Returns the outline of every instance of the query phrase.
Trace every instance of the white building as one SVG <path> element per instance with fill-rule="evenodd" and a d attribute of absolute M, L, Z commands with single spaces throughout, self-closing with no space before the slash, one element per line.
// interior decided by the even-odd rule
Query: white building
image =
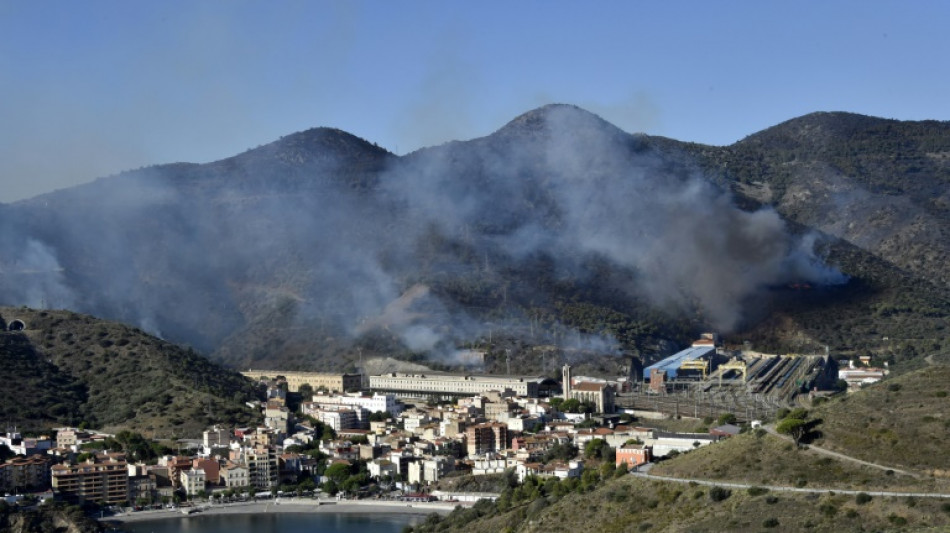
<path fill-rule="evenodd" d="M 239 487 L 245 487 L 250 485 L 248 468 L 240 465 L 228 465 L 221 468 L 220 475 L 223 485 L 230 488 Z"/>
<path fill-rule="evenodd" d="M 313 416 L 323 423 L 330 427 L 337 432 L 344 429 L 360 429 L 361 425 L 358 417 L 356 413 L 353 409 L 336 407 L 339 410 L 320 410 L 313 412 Z"/>
<path fill-rule="evenodd" d="M 408 474 L 407 478 L 409 483 L 433 483 L 438 481 L 448 473 L 454 470 L 454 461 L 445 457 L 435 457 L 435 458 L 412 462 L 408 463 Z"/>
<path fill-rule="evenodd" d="M 404 429 L 409 432 L 413 432 L 419 428 L 419 427 L 432 421 L 432 420 L 426 413 L 414 412 L 405 413 L 403 417 Z"/>
<path fill-rule="evenodd" d="M 494 391 L 503 391 L 510 388 L 518 396 L 538 397 L 541 384 L 547 379 L 542 376 L 473 375 L 435 372 L 417 373 L 394 372 L 370 377 L 370 389 L 415 395 L 442 394 L 468 396 Z"/>
<path fill-rule="evenodd" d="M 193 468 L 186 470 L 182 470 L 179 477 L 181 485 L 186 494 L 190 497 L 196 496 L 201 491 L 205 490 L 206 482 L 206 475 L 204 470 L 199 468 Z"/>
<path fill-rule="evenodd" d="M 561 479 L 574 478 L 578 478 L 582 475 L 585 463 L 581 460 L 575 460 L 568 463 L 550 463 L 546 464 L 534 463 L 518 463 L 515 468 L 519 482 L 523 483 L 526 478 L 533 475 L 544 478 L 549 477 L 555 477 Z"/>
<path fill-rule="evenodd" d="M 208 449 L 220 447 L 228 447 L 231 439 L 231 431 L 226 428 L 221 428 L 217 426 L 213 426 L 212 428 L 203 432 L 202 441 L 204 448 Z"/>
<path fill-rule="evenodd" d="M 398 472 L 397 465 L 388 459 L 378 458 L 367 463 L 367 470 L 370 476 L 377 479 L 387 476 L 394 477 Z"/>
<path fill-rule="evenodd" d="M 371 396 L 357 393 L 351 394 L 341 394 L 337 395 L 325 394 L 315 394 L 312 398 L 312 403 L 320 405 L 340 405 L 363 408 L 371 413 L 378 412 L 387 412 L 392 416 L 398 416 L 401 411 L 401 406 L 397 403 L 395 394 L 389 394 L 375 393 Z"/>
<path fill-rule="evenodd" d="M 644 444 L 649 445 L 653 447 L 653 457 L 659 457 L 665 456 L 674 450 L 681 453 L 718 441 L 719 437 L 708 434 L 666 433 L 658 431 L 654 433 L 654 438 L 644 440 Z"/>
<path fill-rule="evenodd" d="M 490 453 L 473 457 L 472 475 L 483 475 L 503 473 L 508 468 L 517 462 L 513 460 L 510 460 L 506 455 Z"/>

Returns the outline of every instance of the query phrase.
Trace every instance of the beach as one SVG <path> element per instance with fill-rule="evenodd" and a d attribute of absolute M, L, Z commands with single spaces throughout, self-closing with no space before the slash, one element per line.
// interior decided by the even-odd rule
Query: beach
<path fill-rule="evenodd" d="M 189 515 L 184 514 L 181 509 L 172 509 L 137 511 L 112 516 L 102 519 L 106 523 L 126 523 L 150 520 L 181 518 L 191 516 L 237 514 L 294 513 L 380 514 L 404 514 L 427 515 L 431 513 L 449 514 L 459 503 L 437 502 L 408 502 L 384 500 L 318 500 L 303 498 L 289 498 L 287 499 L 209 505 L 192 508 L 197 510 Z"/>

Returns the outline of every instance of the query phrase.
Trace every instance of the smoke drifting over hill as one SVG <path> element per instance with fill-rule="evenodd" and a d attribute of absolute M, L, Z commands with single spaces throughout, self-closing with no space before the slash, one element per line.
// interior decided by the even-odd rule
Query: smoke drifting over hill
<path fill-rule="evenodd" d="M 312 130 L 210 165 L 171 165 L 140 170 L 2 208 L 0 216 L 4 229 L 0 276 L 3 303 L 65 307 L 131 322 L 210 351 L 245 325 L 269 320 L 283 328 L 303 327 L 357 336 L 374 329 L 398 335 L 408 348 L 449 357 L 462 343 L 485 336 L 493 326 L 517 330 L 510 315 L 489 326 L 482 313 L 441 293 L 412 287 L 476 279 L 495 292 L 507 291 L 503 273 L 544 259 L 556 278 L 598 284 L 601 271 L 592 263 L 628 273 L 610 289 L 664 309 L 700 317 L 711 327 L 727 332 L 742 323 L 744 303 L 770 285 L 796 281 L 839 284 L 845 278 L 813 254 L 814 236 L 795 237 L 773 210 L 741 211 L 727 195 L 708 183 L 689 163 L 658 152 L 589 113 L 568 106 L 550 106 L 521 116 L 490 137 L 425 149 L 399 158 L 336 130 Z M 609 339 L 561 336 L 560 343 L 597 344 L 616 349 Z M 19 275 L 17 269 L 42 273 Z"/>

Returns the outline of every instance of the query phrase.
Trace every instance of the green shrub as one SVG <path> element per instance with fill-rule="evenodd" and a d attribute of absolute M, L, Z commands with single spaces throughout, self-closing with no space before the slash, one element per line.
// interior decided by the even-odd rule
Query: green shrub
<path fill-rule="evenodd" d="M 709 491 L 709 497 L 711 501 L 716 502 L 723 501 L 731 496 L 731 490 L 723 488 L 724 487 L 714 486 Z"/>
<path fill-rule="evenodd" d="M 763 521 L 762 526 L 765 528 L 774 528 L 779 526 L 780 524 L 779 520 L 776 518 L 772 517 L 767 519 Z"/>
<path fill-rule="evenodd" d="M 747 493 L 751 496 L 759 496 L 768 493 L 769 489 L 762 487 L 758 487 L 754 486 L 747 489 Z"/>
<path fill-rule="evenodd" d="M 855 502 L 859 505 L 863 505 L 868 503 L 872 500 L 872 496 L 864 492 L 860 492 L 855 497 Z"/>
<path fill-rule="evenodd" d="M 888 515 L 888 520 L 893 524 L 897 526 L 902 526 L 907 524 L 907 519 L 902 516 L 894 514 Z"/>

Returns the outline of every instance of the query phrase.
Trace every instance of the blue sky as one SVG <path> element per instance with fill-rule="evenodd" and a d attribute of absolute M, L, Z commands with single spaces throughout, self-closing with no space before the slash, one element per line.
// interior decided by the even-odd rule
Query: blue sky
<path fill-rule="evenodd" d="M 428 145 L 489 134 L 520 113 L 550 102 L 573 103 L 594 112 L 626 130 L 712 144 L 729 144 L 766 127 L 812 111 L 849 111 L 890 118 L 950 120 L 950 35 L 950 2 L 895 2 L 741 2 L 411 1 L 399 2 L 269 1 L 0 1 L 0 202 L 9 202 L 145 165 L 180 161 L 205 162 L 226 157 L 315 125 L 341 128 L 400 154 Z"/>

